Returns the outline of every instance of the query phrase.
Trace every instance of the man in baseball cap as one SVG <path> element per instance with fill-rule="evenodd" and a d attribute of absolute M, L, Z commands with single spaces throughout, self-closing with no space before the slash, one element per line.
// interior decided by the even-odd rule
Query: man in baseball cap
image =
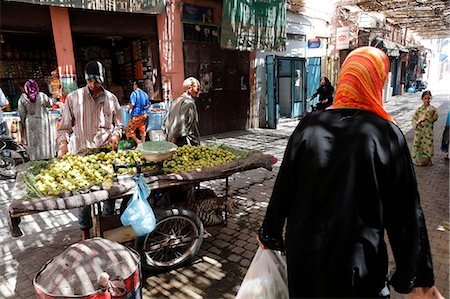
<path fill-rule="evenodd" d="M 93 80 L 97 81 L 97 82 L 102 84 L 104 83 L 105 75 L 105 70 L 103 65 L 98 61 L 91 61 L 86 64 L 85 69 L 85 79 L 86 81 Z"/>
<path fill-rule="evenodd" d="M 121 138 L 123 125 L 122 115 L 117 97 L 112 93 L 104 88 L 103 84 L 105 80 L 105 70 L 103 65 L 98 61 L 92 61 L 87 63 L 85 71 L 86 86 L 80 88 L 70 93 L 67 97 L 62 110 L 62 119 L 61 124 L 57 130 L 57 139 L 59 146 L 58 158 L 62 158 L 69 150 L 68 145 L 69 138 L 75 137 L 71 143 L 71 153 L 77 154 L 86 149 L 105 147 L 111 144 L 114 150 L 117 146 Z M 82 233 L 82 238 L 86 239 L 90 237 L 90 230 L 93 226 L 91 216 L 91 206 L 85 206 L 79 209 L 79 222 Z M 107 200 L 103 206 L 103 215 L 111 215 L 114 211 L 114 200 Z"/>

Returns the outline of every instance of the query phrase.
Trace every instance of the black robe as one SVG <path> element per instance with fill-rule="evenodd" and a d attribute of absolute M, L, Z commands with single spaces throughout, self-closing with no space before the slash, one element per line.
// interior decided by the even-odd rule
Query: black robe
<path fill-rule="evenodd" d="M 287 258 L 290 296 L 294 298 L 353 298 L 382 297 L 386 295 L 388 279 L 388 258 L 384 235 L 386 229 L 395 259 L 396 269 L 389 282 L 398 292 L 409 293 L 413 287 L 432 286 L 434 281 L 430 248 L 423 214 L 420 204 L 414 169 L 405 139 L 400 129 L 394 124 L 369 111 L 354 109 L 336 109 L 313 113 L 302 119 L 290 138 L 259 235 L 263 244 L 272 249 L 285 249 Z M 281 235 L 286 221 L 285 244 Z"/>
<path fill-rule="evenodd" d="M 313 99 L 318 95 L 319 95 L 319 99 L 317 103 L 317 109 L 319 110 L 323 110 L 332 105 L 333 103 L 333 98 L 334 88 L 330 85 L 320 85 L 317 90 L 312 96 L 311 99 Z M 329 100 L 325 103 L 323 103 L 324 100 Z"/>

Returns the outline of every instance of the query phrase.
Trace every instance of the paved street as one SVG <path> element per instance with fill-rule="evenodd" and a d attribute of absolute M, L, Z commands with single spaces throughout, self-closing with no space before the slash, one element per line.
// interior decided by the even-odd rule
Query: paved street
<path fill-rule="evenodd" d="M 144 277 L 144 298 L 234 298 L 257 248 L 255 237 L 255 232 L 262 221 L 284 150 L 289 137 L 298 122 L 291 120 L 282 120 L 277 130 L 257 129 L 211 136 L 207 139 L 232 145 L 260 150 L 276 156 L 279 160 L 272 172 L 259 169 L 234 175 L 230 181 L 233 197 L 238 203 L 237 213 L 230 218 L 227 227 L 207 227 L 211 237 L 205 240 L 197 257 L 192 265 L 164 274 Z M 80 240 L 76 214 L 72 211 L 53 211 L 24 217 L 21 226 L 25 236 L 13 240 L 9 235 L 6 218 L 0 216 L 0 298 L 34 298 L 34 291 L 32 281 L 37 271 L 50 259 L 59 254 L 67 247 Z M 439 150 L 444 123 L 449 106 L 449 94 L 444 92 L 444 82 L 438 85 L 430 86 L 434 96 L 431 104 L 438 108 L 440 117 L 435 126 L 435 142 L 436 154 L 433 167 L 416 168 L 418 183 L 428 227 L 437 285 L 446 298 L 450 298 L 449 289 L 449 231 L 438 231 L 438 226 L 449 220 L 449 163 L 442 158 Z M 420 93 L 395 96 L 386 105 L 387 109 L 398 123 L 411 145 L 412 138 L 411 117 L 414 111 L 421 103 Z M 0 186 L 0 209 L 3 215 L 12 193 L 13 182 L 3 181 Z M 217 181 L 208 183 L 219 192 L 223 190 L 223 182 Z"/>

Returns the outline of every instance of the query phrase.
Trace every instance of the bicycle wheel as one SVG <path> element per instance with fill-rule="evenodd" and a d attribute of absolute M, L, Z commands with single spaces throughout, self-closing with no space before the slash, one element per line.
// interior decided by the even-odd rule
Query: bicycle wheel
<path fill-rule="evenodd" d="M 14 159 L 0 155 L 0 179 L 3 178 L 8 179 L 15 178 L 17 173 L 15 169 L 14 170 L 15 164 L 15 163 Z"/>
<path fill-rule="evenodd" d="M 180 267 L 186 263 L 191 261 L 200 248 L 203 240 L 204 229 L 201 221 L 196 214 L 191 211 L 183 209 L 162 210 L 157 216 L 157 221 L 155 230 L 147 236 L 140 237 L 136 239 L 135 247 L 141 253 L 143 264 L 143 268 L 153 271 L 164 271 Z"/>

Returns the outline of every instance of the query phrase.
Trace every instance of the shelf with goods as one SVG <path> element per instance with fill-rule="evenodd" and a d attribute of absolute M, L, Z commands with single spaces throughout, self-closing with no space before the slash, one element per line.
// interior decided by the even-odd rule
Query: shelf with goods
<path fill-rule="evenodd" d="M 211 24 L 206 24 L 195 22 L 183 21 L 183 42 L 191 42 L 214 43 L 220 43 L 220 38 L 221 28 L 219 25 Z"/>
<path fill-rule="evenodd" d="M 22 53 L 14 55 L 14 57 L 8 56 L 9 59 L 4 59 L 0 60 L 0 86 L 9 100 L 10 106 L 3 112 L 3 118 L 7 125 L 8 129 L 8 134 L 15 139 L 15 141 L 20 143 L 24 142 L 24 137 L 21 131 L 21 125 L 19 115 L 17 111 L 18 105 L 18 101 L 22 92 L 21 88 L 27 79 L 33 79 L 39 83 L 40 91 L 41 91 L 49 95 L 50 93 L 48 88 L 49 80 L 51 72 L 57 68 L 56 60 L 51 56 L 50 50 L 48 56 L 41 53 L 41 54 L 34 56 Z"/>
<path fill-rule="evenodd" d="M 38 83 L 42 92 L 48 93 L 48 79 L 52 71 L 56 69 L 56 61 L 47 61 L 1 60 L 0 63 L 0 87 L 11 102 L 11 109 L 17 109 L 17 100 L 21 93 L 21 87 L 27 80 L 32 79 L 38 82 Z"/>
<path fill-rule="evenodd" d="M 153 68 L 152 41 L 144 39 L 142 40 L 134 40 L 129 47 L 124 47 L 116 52 L 117 61 L 119 65 L 119 77 L 122 83 L 127 86 L 124 90 L 125 94 L 129 96 L 132 91 L 131 81 L 136 80 L 143 80 L 150 97 L 152 97 L 154 88 L 153 83 L 154 80 L 153 75 Z"/>
<path fill-rule="evenodd" d="M 112 79 L 112 64 L 111 57 L 112 59 L 111 51 L 107 47 L 95 46 L 81 46 L 76 48 L 75 55 L 76 66 L 77 76 L 77 82 L 79 86 L 85 85 L 84 70 L 85 66 L 89 61 L 98 60 L 104 64 L 105 68 L 106 75 L 106 79 Z"/>
<path fill-rule="evenodd" d="M 2 36 L 5 42 L 0 44 L 0 86 L 5 94 L 10 100 L 18 98 L 21 93 L 21 86 L 29 79 L 35 79 L 39 84 L 41 91 L 49 94 L 47 78 L 51 76 L 51 72 L 57 68 L 56 53 L 51 34 L 45 33 L 38 33 L 34 35 L 17 32 L 2 31 Z"/>

